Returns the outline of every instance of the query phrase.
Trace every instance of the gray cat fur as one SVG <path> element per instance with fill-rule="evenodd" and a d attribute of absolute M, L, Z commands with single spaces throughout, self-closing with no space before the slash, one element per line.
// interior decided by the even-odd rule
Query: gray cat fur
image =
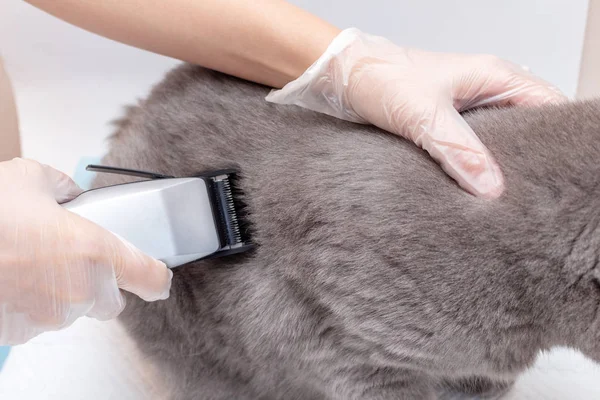
<path fill-rule="evenodd" d="M 129 294 L 121 320 L 150 362 L 157 364 L 174 399 L 435 399 L 445 389 L 479 394 L 507 386 L 533 362 L 538 352 L 560 345 L 576 348 L 600 362 L 600 208 L 600 101 L 594 101 L 530 108 L 488 109 L 468 114 L 467 120 L 498 161 L 506 177 L 506 192 L 496 201 L 477 199 L 462 190 L 423 152 L 408 142 L 372 127 L 345 122 L 292 106 L 277 106 L 264 101 L 268 88 L 185 64 L 174 71 L 120 121 L 103 164 L 182 176 L 219 168 L 239 168 L 257 250 L 245 255 L 201 262 L 175 269 L 170 299 L 148 304 Z M 128 181 L 120 176 L 102 175 L 95 180 L 95 187 Z"/>

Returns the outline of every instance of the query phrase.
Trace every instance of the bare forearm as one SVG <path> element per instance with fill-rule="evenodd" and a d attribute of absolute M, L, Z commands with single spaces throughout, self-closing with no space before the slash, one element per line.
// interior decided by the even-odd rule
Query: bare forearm
<path fill-rule="evenodd" d="M 20 145 L 18 124 L 16 108 L 12 88 L 9 79 L 4 69 L 1 57 L 0 60 L 0 142 L 3 146 L 0 146 L 0 162 L 20 156 Z"/>
<path fill-rule="evenodd" d="M 26 0 L 31 4 L 44 10 L 57 17 L 82 28 L 120 42 L 264 84 L 278 88 L 296 78 L 322 54 L 340 30 L 320 19 L 282 0 L 248 1 L 244 0 L 57 0 Z"/>

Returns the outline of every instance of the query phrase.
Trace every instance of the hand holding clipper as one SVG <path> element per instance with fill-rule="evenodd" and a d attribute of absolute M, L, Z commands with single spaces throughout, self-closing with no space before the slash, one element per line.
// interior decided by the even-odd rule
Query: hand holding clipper
<path fill-rule="evenodd" d="M 14 345 L 23 343 L 43 332 L 65 328 L 83 315 L 103 320 L 116 317 L 126 305 L 120 289 L 129 291 L 148 301 L 168 298 L 173 273 L 161 262 L 154 259 L 92 222 L 68 211 L 59 205 L 76 197 L 82 191 L 69 177 L 47 166 L 28 160 L 16 159 L 11 161 L 0 163 L 0 188 L 3 204 L 0 214 L 0 321 L 0 345 Z"/>

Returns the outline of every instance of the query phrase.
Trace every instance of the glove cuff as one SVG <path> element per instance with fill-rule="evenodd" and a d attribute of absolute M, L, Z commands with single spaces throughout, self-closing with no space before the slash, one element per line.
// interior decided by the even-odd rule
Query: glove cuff
<path fill-rule="evenodd" d="M 311 65 L 301 76 L 287 84 L 281 90 L 273 90 L 265 97 L 266 101 L 278 104 L 291 104 L 352 122 L 365 123 L 367 122 L 354 112 L 345 98 L 345 94 L 352 65 L 344 65 L 341 54 L 351 45 L 366 35 L 356 28 L 348 28 L 339 33 L 330 44 L 322 56 Z"/>

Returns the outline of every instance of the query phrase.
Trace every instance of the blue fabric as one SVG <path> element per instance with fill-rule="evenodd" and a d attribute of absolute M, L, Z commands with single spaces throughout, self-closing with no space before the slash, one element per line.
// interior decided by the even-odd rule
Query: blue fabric
<path fill-rule="evenodd" d="M 2 367 L 10 351 L 10 347 L 0 347 L 0 372 L 2 369 Z"/>
<path fill-rule="evenodd" d="M 74 181 L 83 189 L 86 190 L 90 188 L 93 179 L 95 174 L 84 169 L 89 164 L 99 164 L 101 161 L 101 157 L 83 157 L 79 162 L 76 168 L 75 172 L 73 176 Z M 8 356 L 10 351 L 10 347 L 4 347 L 0 346 L 0 372 Z"/>
<path fill-rule="evenodd" d="M 102 157 L 84 157 L 80 159 L 72 179 L 83 189 L 87 191 L 90 187 L 93 179 L 95 175 L 95 173 L 85 170 L 86 166 L 90 164 L 100 164 Z"/>

